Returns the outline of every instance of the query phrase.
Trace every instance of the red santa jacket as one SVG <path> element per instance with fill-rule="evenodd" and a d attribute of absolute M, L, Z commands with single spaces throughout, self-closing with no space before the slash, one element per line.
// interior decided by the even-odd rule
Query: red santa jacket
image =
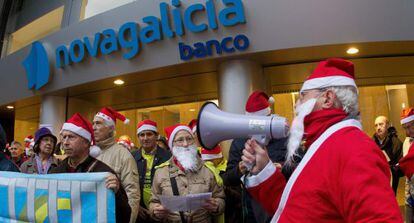
<path fill-rule="evenodd" d="M 316 140 L 308 150 L 300 164 L 287 183 L 280 170 L 276 169 L 271 163 L 258 175 L 247 180 L 250 194 L 263 205 L 268 212 L 274 215 L 272 222 L 391 222 L 403 222 L 397 203 L 390 185 L 390 171 L 384 156 L 373 141 L 357 127 L 356 120 L 346 120 L 333 125 Z"/>

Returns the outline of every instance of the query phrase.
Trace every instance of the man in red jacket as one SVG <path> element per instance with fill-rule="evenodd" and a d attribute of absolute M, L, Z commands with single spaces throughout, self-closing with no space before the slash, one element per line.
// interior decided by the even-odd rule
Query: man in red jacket
<path fill-rule="evenodd" d="M 358 92 L 354 77 L 354 67 L 351 62 L 341 59 L 333 58 L 321 62 L 303 84 L 295 109 L 296 115 L 293 121 L 290 135 L 288 141 L 288 152 L 285 166 L 295 168 L 292 174 L 287 180 L 287 174 L 283 174 L 269 159 L 266 151 L 253 140 L 246 142 L 242 160 L 246 163 L 256 163 L 250 175 L 244 180 L 250 194 L 263 205 L 266 210 L 273 215 L 272 222 L 402 222 L 402 218 L 390 184 L 390 172 L 386 159 L 375 143 L 361 130 L 361 125 L 359 121 L 358 98 Z M 304 139 L 304 147 L 306 152 L 301 161 L 295 164 L 298 150 Z"/>

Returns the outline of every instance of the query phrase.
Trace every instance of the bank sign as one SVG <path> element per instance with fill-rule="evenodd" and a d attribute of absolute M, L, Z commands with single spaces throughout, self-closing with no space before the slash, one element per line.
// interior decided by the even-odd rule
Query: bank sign
<path fill-rule="evenodd" d="M 246 19 L 242 0 L 221 0 L 224 6 L 221 10 L 216 10 L 216 5 L 214 0 L 207 0 L 204 4 L 200 3 L 192 4 L 185 8 L 181 6 L 180 0 L 172 0 L 170 4 L 164 2 L 159 4 L 160 17 L 152 16 L 147 16 L 142 19 L 142 23 L 131 22 L 127 22 L 120 26 L 118 30 L 110 29 L 106 29 L 96 33 L 93 38 L 86 36 L 72 41 L 69 46 L 63 45 L 56 47 L 55 52 L 55 67 L 60 68 L 80 62 L 87 56 L 96 57 L 103 55 L 107 55 L 120 50 L 124 59 L 132 59 L 139 53 L 144 45 L 157 41 L 161 41 L 166 38 L 172 38 L 184 36 L 186 32 L 198 33 L 208 30 L 217 30 L 219 26 L 230 27 L 246 23 Z M 229 36 L 219 40 L 214 39 L 203 42 L 189 43 L 179 42 L 177 48 L 181 60 L 186 61 L 196 58 L 203 58 L 215 54 L 232 53 L 246 50 L 250 44 L 248 37 L 242 34 L 234 36 Z M 47 57 L 43 55 L 46 51 L 41 49 L 41 43 L 36 42 L 32 44 L 32 51 L 26 59 L 24 63 L 26 69 L 29 82 L 29 87 L 38 89 L 47 83 L 45 80 L 49 78 L 49 69 L 38 70 L 39 66 L 29 65 L 31 63 L 42 65 L 48 64 Z M 194 22 L 194 16 L 206 18 L 204 22 Z M 44 81 L 37 82 L 37 78 Z M 36 55 L 39 51 L 42 55 Z"/>

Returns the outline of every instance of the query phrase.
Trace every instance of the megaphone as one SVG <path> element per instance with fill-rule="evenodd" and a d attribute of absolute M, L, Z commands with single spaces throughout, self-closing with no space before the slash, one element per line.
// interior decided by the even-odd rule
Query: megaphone
<path fill-rule="evenodd" d="M 207 102 L 202 107 L 198 116 L 197 133 L 201 146 L 206 149 L 212 149 L 220 142 L 226 140 L 238 138 L 254 138 L 259 144 L 266 145 L 270 139 L 279 139 L 287 136 L 289 129 L 286 118 L 277 115 L 265 116 L 254 116 L 229 113 L 220 110 L 217 105 L 211 102 Z"/>

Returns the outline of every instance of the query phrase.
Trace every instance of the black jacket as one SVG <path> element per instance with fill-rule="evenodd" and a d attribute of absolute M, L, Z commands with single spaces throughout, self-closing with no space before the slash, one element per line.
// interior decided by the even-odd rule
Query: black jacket
<path fill-rule="evenodd" d="M 128 203 L 128 199 L 124 188 L 120 185 L 119 189 L 115 195 L 116 215 L 116 222 L 129 222 L 131 213 L 131 209 Z M 92 172 L 109 172 L 116 175 L 115 171 L 111 169 L 108 165 L 90 156 L 86 160 L 77 166 L 75 172 L 79 173 Z M 68 163 L 68 158 L 64 159 L 58 166 L 50 169 L 49 173 L 70 173 L 70 167 Z M 93 161 L 97 161 L 94 166 L 91 165 L 95 162 Z"/>
<path fill-rule="evenodd" d="M 229 153 L 229 157 L 227 165 L 226 172 L 222 174 L 223 182 L 225 186 L 240 186 L 242 182 L 240 179 L 242 176 L 238 169 L 238 165 L 241 160 L 242 152 L 244 148 L 245 143 L 248 139 L 234 139 L 231 145 Z M 256 222 L 260 223 L 264 222 L 268 222 L 270 217 L 266 213 L 263 208 L 248 196 L 247 192 L 244 192 L 242 198 L 245 202 L 248 213 L 246 217 L 245 222 Z M 287 150 L 287 138 L 277 140 L 271 140 L 267 147 L 269 158 L 275 163 L 284 163 Z"/>
<path fill-rule="evenodd" d="M 19 168 L 11 161 L 10 161 L 2 151 L 0 151 L 0 171 L 5 171 L 20 172 Z"/>
<path fill-rule="evenodd" d="M 137 164 L 138 171 L 139 175 L 140 191 L 141 195 L 143 194 L 144 182 L 145 182 L 146 168 L 147 166 L 146 161 L 142 156 L 142 148 L 132 152 L 132 154 Z M 154 159 L 153 164 L 151 171 L 151 183 L 152 183 L 155 172 L 155 167 L 167 161 L 171 158 L 171 154 L 170 151 L 169 151 L 157 146 Z M 141 197 L 140 206 L 141 206 L 146 208 L 143 200 Z"/>
<path fill-rule="evenodd" d="M 401 158 L 403 154 L 402 149 L 402 143 L 399 139 L 397 135 L 396 129 L 393 127 L 389 127 L 387 131 L 388 133 L 385 139 L 381 143 L 377 136 L 374 134 L 373 138 L 376 143 L 380 148 L 382 150 L 384 150 L 390 159 L 389 163 L 390 165 L 394 165 L 398 163 L 398 162 Z"/>
<path fill-rule="evenodd" d="M 2 126 L 0 124 L 0 171 L 7 171 L 20 172 L 18 167 L 11 161 L 9 160 L 3 152 L 6 146 L 6 135 L 4 130 Z"/>

